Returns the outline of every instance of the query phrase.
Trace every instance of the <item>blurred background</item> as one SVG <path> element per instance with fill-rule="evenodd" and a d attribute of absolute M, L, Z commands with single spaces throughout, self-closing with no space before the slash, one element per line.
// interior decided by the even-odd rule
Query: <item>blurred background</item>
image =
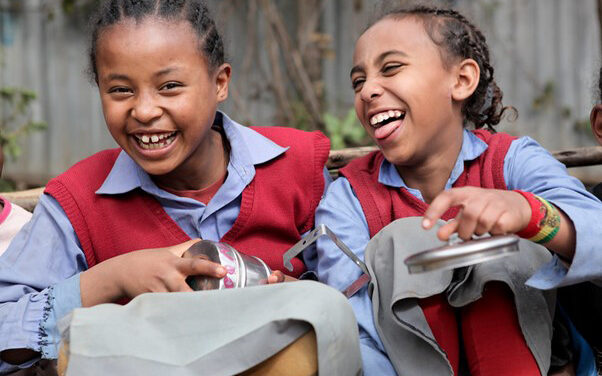
<path fill-rule="evenodd" d="M 370 144 L 356 118 L 353 109 L 353 94 L 349 78 L 354 42 L 369 22 L 390 7 L 409 3 L 404 1 L 349 0 L 207 0 L 226 43 L 227 58 L 233 64 L 233 80 L 228 101 L 221 107 L 235 120 L 248 125 L 283 125 L 310 130 L 319 128 L 330 137 L 335 149 Z M 90 11 L 98 0 L 0 0 L 0 139 L 7 157 L 0 191 L 40 186 L 79 160 L 100 150 L 116 146 L 104 125 L 98 93 L 86 72 L 88 44 L 87 25 Z M 596 89 L 601 60 L 601 0 L 449 0 L 436 3 L 457 8 L 471 19 L 487 36 L 497 80 L 504 93 L 504 102 L 517 108 L 519 116 L 514 122 L 504 121 L 497 129 L 516 135 L 529 135 L 552 151 L 595 145 L 589 125 L 589 112 L 599 94 Z M 570 172 L 587 183 L 602 181 L 602 165 L 584 168 L 571 168 Z"/>

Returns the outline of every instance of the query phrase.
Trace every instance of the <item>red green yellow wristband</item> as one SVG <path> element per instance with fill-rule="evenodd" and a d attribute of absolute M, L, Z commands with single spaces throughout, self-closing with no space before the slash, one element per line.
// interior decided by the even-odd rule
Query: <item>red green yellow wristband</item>
<path fill-rule="evenodd" d="M 560 227 L 560 216 L 558 210 L 546 200 L 531 193 L 517 190 L 516 192 L 522 195 L 529 203 L 532 212 L 530 221 L 526 227 L 517 233 L 518 236 L 525 238 L 531 241 L 543 244 L 548 242 L 554 238 L 558 232 Z"/>
<path fill-rule="evenodd" d="M 560 226 L 560 216 L 558 210 L 551 204 L 546 200 L 542 198 L 536 196 L 537 199 L 541 201 L 546 210 L 546 213 L 543 219 L 540 223 L 540 231 L 533 237 L 528 240 L 542 244 L 548 243 L 550 241 L 556 236 L 559 230 Z"/>
<path fill-rule="evenodd" d="M 530 220 L 528 224 L 525 228 L 515 234 L 522 238 L 529 239 L 535 236 L 539 233 L 540 229 L 539 224 L 544 217 L 545 213 L 542 207 L 543 206 L 541 201 L 537 199 L 535 195 L 531 193 L 518 190 L 513 191 L 521 194 L 528 202 L 530 206 L 531 210 L 531 216 Z"/>

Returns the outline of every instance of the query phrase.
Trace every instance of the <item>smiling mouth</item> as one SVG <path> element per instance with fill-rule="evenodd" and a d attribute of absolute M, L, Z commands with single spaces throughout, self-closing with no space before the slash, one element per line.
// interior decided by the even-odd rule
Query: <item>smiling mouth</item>
<path fill-rule="evenodd" d="M 137 143 L 142 149 L 146 150 L 150 150 L 163 148 L 169 146 L 175 139 L 177 133 L 175 130 L 174 132 L 170 132 L 150 134 L 135 134 L 134 137 Z"/>
<path fill-rule="evenodd" d="M 387 110 L 389 111 L 384 111 L 374 115 L 370 119 L 370 125 L 374 128 L 378 128 L 383 126 L 396 120 L 403 120 L 406 114 L 405 111 L 395 110 Z"/>

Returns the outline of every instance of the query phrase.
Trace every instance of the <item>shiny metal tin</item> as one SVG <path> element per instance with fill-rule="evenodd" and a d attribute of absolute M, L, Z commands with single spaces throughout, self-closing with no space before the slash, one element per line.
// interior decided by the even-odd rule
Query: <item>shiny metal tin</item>
<path fill-rule="evenodd" d="M 404 262 L 408 268 L 409 273 L 420 273 L 435 270 L 443 270 L 472 265 L 499 258 L 518 252 L 518 246 L 519 238 L 515 235 L 505 235 L 501 236 L 494 236 L 471 240 L 455 244 L 450 244 L 437 248 L 420 252 L 405 259 Z"/>
<path fill-rule="evenodd" d="M 203 240 L 191 246 L 181 257 L 199 257 L 220 264 L 225 268 L 227 272 L 226 276 L 220 279 L 209 277 L 203 275 L 189 276 L 186 281 L 194 291 L 202 290 L 239 288 L 256 285 L 265 284 L 269 275 L 271 274 L 271 270 L 264 261 L 256 257 L 243 254 L 239 252 L 228 244 L 206 240 Z"/>

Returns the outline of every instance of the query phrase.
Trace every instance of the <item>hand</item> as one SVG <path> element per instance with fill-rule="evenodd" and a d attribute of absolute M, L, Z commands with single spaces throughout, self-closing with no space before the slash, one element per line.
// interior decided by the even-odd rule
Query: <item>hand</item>
<path fill-rule="evenodd" d="M 450 221 L 438 230 L 437 235 L 443 241 L 447 240 L 452 233 L 457 232 L 459 237 L 464 240 L 469 240 L 474 235 L 481 235 L 488 232 L 493 235 L 498 235 L 518 232 L 527 226 L 531 217 L 531 209 L 527 200 L 518 193 L 511 191 L 481 188 L 477 187 L 461 187 L 443 191 L 434 199 L 425 213 L 423 223 L 424 229 L 430 229 L 450 207 L 459 206 L 460 210 L 455 219 Z"/>
<path fill-rule="evenodd" d="M 82 273 L 80 277 L 82 304 L 85 307 L 107 302 L 113 302 L 121 298 L 132 298 L 145 292 L 183 292 L 192 291 L 185 280 L 190 275 L 205 275 L 218 278 L 225 276 L 226 271 L 221 265 L 199 258 L 182 258 L 181 255 L 193 244 L 200 240 L 196 239 L 174 246 L 156 249 L 149 249 L 130 252 L 105 261 Z"/>
<path fill-rule="evenodd" d="M 267 280 L 268 285 L 269 284 L 274 284 L 278 283 L 287 282 L 297 281 L 297 279 L 284 274 L 284 273 L 279 270 L 276 270 L 271 273 Z"/>

